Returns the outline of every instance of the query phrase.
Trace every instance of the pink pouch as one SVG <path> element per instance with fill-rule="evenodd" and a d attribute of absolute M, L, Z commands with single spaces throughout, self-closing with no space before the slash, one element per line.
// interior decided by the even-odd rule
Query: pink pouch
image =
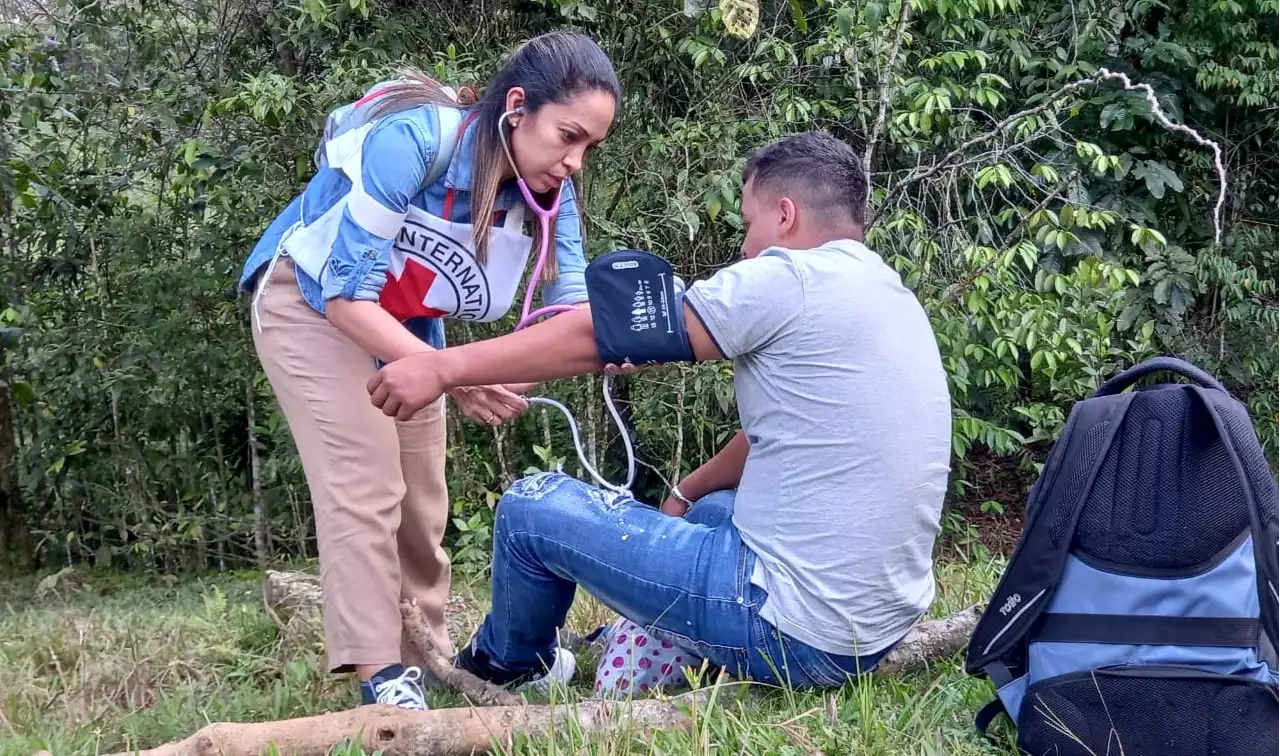
<path fill-rule="evenodd" d="M 603 652 L 596 671 L 595 694 L 601 697 L 621 697 L 646 694 L 662 688 L 680 688 L 689 685 L 684 671 L 690 667 L 697 668 L 701 663 L 701 659 L 685 650 L 650 636 L 642 627 L 622 616 L 603 630 L 599 641 L 603 646 Z"/>

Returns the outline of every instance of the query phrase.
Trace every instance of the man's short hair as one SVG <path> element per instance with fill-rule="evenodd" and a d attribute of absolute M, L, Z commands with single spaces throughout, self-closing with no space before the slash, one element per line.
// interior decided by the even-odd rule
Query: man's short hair
<path fill-rule="evenodd" d="M 859 158 L 850 146 L 826 132 L 811 131 L 787 137 L 758 149 L 748 157 L 743 172 L 744 184 L 754 179 L 754 191 L 790 197 L 813 216 L 834 222 L 851 221 L 860 227 L 864 225 L 868 186 Z"/>

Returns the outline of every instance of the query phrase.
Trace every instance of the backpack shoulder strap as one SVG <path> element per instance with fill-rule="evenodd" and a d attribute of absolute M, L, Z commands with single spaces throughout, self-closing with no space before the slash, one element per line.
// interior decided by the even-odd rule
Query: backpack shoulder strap
<path fill-rule="evenodd" d="M 436 109 L 440 137 L 437 151 L 424 182 L 424 186 L 429 186 L 433 184 L 442 176 L 449 166 L 459 138 L 459 129 L 462 119 L 462 113 L 460 109 L 439 105 Z"/>
<path fill-rule="evenodd" d="M 1276 549 L 1280 536 L 1275 510 L 1264 511 L 1263 501 L 1275 503 L 1280 494 L 1266 462 L 1247 411 L 1241 403 L 1224 391 L 1218 392 L 1197 387 L 1193 391 L 1204 403 L 1227 450 L 1245 496 L 1253 542 L 1262 625 L 1273 650 L 1280 646 L 1277 642 L 1277 621 L 1280 616 L 1280 599 Z M 1243 451 L 1257 452 L 1247 456 L 1253 464 L 1246 466 Z"/>
<path fill-rule="evenodd" d="M 1060 580 L 1078 520 L 1133 398 L 1132 392 L 1111 396 L 1096 396 L 1078 403 L 1072 410 L 1072 419 L 1055 447 L 1062 446 L 1057 464 L 1043 471 L 1044 483 L 1038 486 L 1022 538 L 1012 556 L 1003 576 L 970 639 L 965 670 L 970 674 L 990 674 L 987 668 L 1023 638 L 1048 604 Z M 1082 473 L 1082 485 L 1073 485 L 1072 480 Z"/>
<path fill-rule="evenodd" d="M 316 167 L 321 168 L 331 164 L 338 168 L 343 162 L 343 155 L 360 146 L 374 123 L 363 118 L 357 122 L 347 123 L 348 116 L 362 104 L 378 95 L 387 82 L 379 82 L 360 100 L 340 107 L 331 112 L 326 119 L 323 135 L 314 157 Z M 463 115 L 461 109 L 445 105 L 435 106 L 439 136 L 437 150 L 423 183 L 423 187 L 432 185 L 447 171 L 459 139 Z"/>
<path fill-rule="evenodd" d="M 997 696 L 981 708 L 975 716 L 975 727 L 986 740 L 996 746 L 1004 745 L 988 732 L 991 725 L 996 719 L 1002 715 L 1013 721 L 1001 699 Z"/>

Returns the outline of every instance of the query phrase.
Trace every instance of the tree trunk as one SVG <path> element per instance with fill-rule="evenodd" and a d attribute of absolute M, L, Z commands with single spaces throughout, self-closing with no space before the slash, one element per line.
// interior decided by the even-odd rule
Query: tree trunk
<path fill-rule="evenodd" d="M 585 378 L 586 382 L 586 388 L 585 395 L 586 399 L 587 453 L 587 460 L 592 468 L 599 470 L 598 456 L 598 434 L 595 391 L 595 376 L 589 373 Z"/>
<path fill-rule="evenodd" d="M 4 345 L 0 342 L 0 575 L 11 569 L 16 573 L 25 573 L 31 567 L 31 547 L 20 513 L 20 493 L 14 472 L 17 464 L 18 454 L 14 425 L 14 417 L 8 370 L 6 366 Z"/>
<path fill-rule="evenodd" d="M 508 446 L 506 442 L 507 432 L 507 427 L 500 425 L 492 428 L 493 442 L 496 455 L 498 459 L 502 480 L 503 489 L 509 488 L 516 481 L 516 476 L 509 453 Z"/>
<path fill-rule="evenodd" d="M 252 374 L 246 378 L 246 393 L 247 439 L 249 448 L 252 502 L 254 515 L 254 544 L 257 563 L 260 568 L 265 568 L 270 560 L 270 545 L 269 524 L 265 510 L 260 479 L 260 461 L 256 440 L 256 418 L 254 405 L 253 379 Z"/>

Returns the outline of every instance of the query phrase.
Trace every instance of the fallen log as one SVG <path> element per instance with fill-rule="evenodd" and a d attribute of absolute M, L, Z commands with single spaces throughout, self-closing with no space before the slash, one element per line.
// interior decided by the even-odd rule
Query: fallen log
<path fill-rule="evenodd" d="M 878 665 L 874 674 L 880 677 L 897 676 L 922 669 L 931 662 L 948 658 L 965 648 L 983 612 L 983 605 L 974 605 L 945 618 L 921 621 L 914 626 L 903 639 Z"/>
<path fill-rule="evenodd" d="M 267 571 L 263 589 L 263 599 L 265 607 L 277 625 L 282 650 L 286 656 L 294 656 L 306 651 L 323 653 L 322 592 L 318 576 L 300 572 Z"/>
<path fill-rule="evenodd" d="M 263 603 L 278 627 L 282 647 L 286 655 L 293 655 L 303 648 L 323 655 L 324 641 L 322 614 L 322 592 L 319 576 L 308 572 L 267 570 L 263 587 Z M 453 593 L 445 607 L 446 620 L 450 637 L 457 638 L 471 631 L 472 614 L 468 600 L 462 596 Z"/>
<path fill-rule="evenodd" d="M 920 621 L 880 664 L 874 674 L 882 677 L 895 676 L 919 670 L 931 662 L 950 657 L 965 647 L 982 613 L 983 605 L 974 605 L 944 618 Z M 405 628 L 427 662 L 428 670 L 446 685 L 461 694 L 474 704 L 509 705 L 516 703 L 517 698 L 462 671 L 462 677 L 434 646 L 418 613 L 402 603 L 402 615 L 405 619 Z M 311 619 L 319 610 L 321 595 L 318 577 L 306 573 L 268 571 L 264 592 L 266 604 L 287 625 L 295 624 L 301 615 Z"/>
<path fill-rule="evenodd" d="M 488 753 L 495 748 L 508 750 L 516 734 L 547 736 L 573 722 L 582 732 L 605 733 L 628 728 L 635 732 L 688 729 L 692 721 L 678 703 L 679 699 L 629 701 L 587 701 L 569 705 L 511 706 L 410 711 L 389 705 L 373 705 L 310 717 L 259 723 L 219 723 L 207 725 L 186 739 L 148 750 L 124 752 L 111 756 L 259 756 L 270 751 L 285 756 L 323 756 L 345 741 L 359 746 L 367 752 L 379 751 L 386 756 L 465 756 Z"/>
<path fill-rule="evenodd" d="M 264 584 L 264 601 L 280 620 L 287 623 L 300 611 L 310 614 L 313 610 L 318 611 L 322 604 L 322 594 L 319 577 L 308 573 L 268 570 Z"/>

